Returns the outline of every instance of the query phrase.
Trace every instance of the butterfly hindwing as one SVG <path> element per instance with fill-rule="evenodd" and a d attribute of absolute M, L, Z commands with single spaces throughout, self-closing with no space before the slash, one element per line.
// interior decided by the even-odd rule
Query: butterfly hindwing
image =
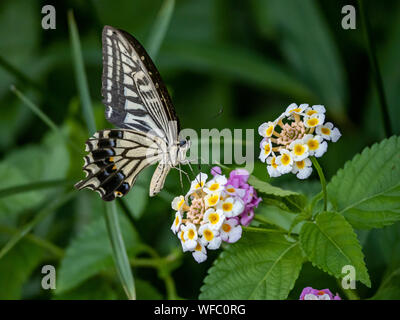
<path fill-rule="evenodd" d="M 84 157 L 85 163 L 83 169 L 87 176 L 85 179 L 77 183 L 75 187 L 79 189 L 88 188 L 97 191 L 103 199 L 107 201 L 114 200 L 116 197 L 125 195 L 131 188 L 134 184 L 138 174 L 146 167 L 161 160 L 163 152 L 166 148 L 165 142 L 158 137 L 132 130 L 106 130 L 98 132 L 86 142 L 86 151 L 90 152 Z"/>
<path fill-rule="evenodd" d="M 110 122 L 121 128 L 133 129 L 144 132 L 152 132 L 171 143 L 177 140 L 179 125 L 169 94 L 156 68 L 145 50 L 135 38 L 126 32 L 106 25 L 103 30 L 103 65 L 102 88 L 103 102 L 106 106 L 105 116 Z M 177 124 L 171 126 L 171 121 Z"/>

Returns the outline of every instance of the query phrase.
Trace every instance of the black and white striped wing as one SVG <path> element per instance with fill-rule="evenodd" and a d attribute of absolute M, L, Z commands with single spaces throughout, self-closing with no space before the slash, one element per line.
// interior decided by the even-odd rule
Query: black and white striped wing
<path fill-rule="evenodd" d="M 138 174 L 146 167 L 161 160 L 167 146 L 162 138 L 135 130 L 123 130 L 115 129 L 113 130 L 105 130 L 97 132 L 86 143 L 86 149 L 89 153 L 84 158 L 85 162 L 83 169 L 86 174 L 86 178 L 78 182 L 75 186 L 78 189 L 88 188 L 99 193 L 103 200 L 110 201 L 123 196 L 129 191 L 134 184 Z"/>
<path fill-rule="evenodd" d="M 150 132 L 166 140 L 168 145 L 174 143 L 178 140 L 179 123 L 168 92 L 154 64 L 140 43 L 132 36 L 126 32 L 109 26 L 105 26 L 102 33 L 103 55 L 103 64 L 102 87 L 103 102 L 106 107 L 105 115 L 108 121 L 121 128 L 131 129 L 146 132 Z"/>

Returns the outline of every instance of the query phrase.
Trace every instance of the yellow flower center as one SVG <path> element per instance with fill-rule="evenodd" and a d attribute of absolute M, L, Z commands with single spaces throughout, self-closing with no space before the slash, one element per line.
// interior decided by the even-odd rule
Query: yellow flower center
<path fill-rule="evenodd" d="M 195 251 L 201 251 L 202 248 L 200 244 L 198 242 L 195 248 Z"/>
<path fill-rule="evenodd" d="M 180 238 L 184 243 L 185 241 L 183 234 L 184 235 L 183 231 L 182 230 L 180 233 Z"/>
<path fill-rule="evenodd" d="M 214 224 L 218 223 L 219 219 L 219 215 L 216 213 L 211 213 L 209 216 L 209 221 L 213 224 Z"/>
<path fill-rule="evenodd" d="M 306 114 L 309 116 L 310 116 L 317 113 L 317 111 L 313 110 L 309 110 L 309 112 L 308 110 Z"/>
<path fill-rule="evenodd" d="M 330 135 L 331 130 L 329 128 L 323 127 L 322 129 L 321 127 L 321 132 L 326 135 Z"/>
<path fill-rule="evenodd" d="M 283 154 L 281 158 L 281 161 L 284 166 L 285 164 L 285 166 L 289 164 L 291 159 L 289 155 L 287 154 Z"/>
<path fill-rule="evenodd" d="M 301 108 L 296 108 L 291 110 L 290 109 L 290 113 L 296 112 L 297 113 L 301 112 Z"/>
<path fill-rule="evenodd" d="M 222 227 L 223 231 L 227 233 L 231 230 L 231 226 L 228 224 L 223 224 Z"/>
<path fill-rule="evenodd" d="M 319 141 L 314 139 L 310 139 L 307 143 L 308 146 L 310 150 L 317 150 L 319 146 Z"/>
<path fill-rule="evenodd" d="M 180 207 L 181 208 L 185 201 L 186 200 L 182 197 L 181 201 L 179 202 L 177 206 L 179 211 Z"/>
<path fill-rule="evenodd" d="M 294 149 L 294 153 L 299 156 L 300 155 L 304 154 L 305 150 L 304 146 L 299 144 L 295 145 Z"/>
<path fill-rule="evenodd" d="M 195 234 L 194 230 L 192 229 L 191 228 L 188 232 L 188 238 L 191 240 L 194 238 Z"/>
<path fill-rule="evenodd" d="M 271 166 L 276 169 L 278 166 L 276 163 L 276 159 L 274 156 L 271 161 Z"/>
<path fill-rule="evenodd" d="M 303 160 L 301 161 L 296 162 L 296 164 L 299 169 L 303 169 L 305 166 L 305 161 Z"/>
<path fill-rule="evenodd" d="M 211 196 L 208 200 L 208 202 L 209 206 L 213 206 L 214 205 L 218 202 L 219 198 L 219 196 L 218 195 L 215 195 Z"/>
<path fill-rule="evenodd" d="M 219 184 L 217 183 L 213 183 L 210 187 L 209 189 L 212 191 L 218 190 L 219 186 Z"/>
<path fill-rule="evenodd" d="M 223 210 L 226 211 L 231 211 L 233 207 L 232 203 L 228 202 L 226 204 L 225 202 L 222 206 Z"/>
<path fill-rule="evenodd" d="M 319 121 L 317 118 L 312 118 L 307 120 L 307 125 L 311 127 L 314 127 L 318 125 Z"/>
<path fill-rule="evenodd" d="M 235 191 L 235 189 L 233 188 L 227 188 L 226 190 L 231 193 L 234 193 Z"/>
<path fill-rule="evenodd" d="M 204 186 L 204 182 L 202 180 L 201 182 L 196 184 L 195 189 L 202 188 Z"/>
<path fill-rule="evenodd" d="M 213 239 L 214 235 L 212 231 L 208 229 L 206 229 L 203 234 L 203 235 L 207 241 L 211 241 Z"/>
<path fill-rule="evenodd" d="M 175 219 L 175 225 L 176 227 L 179 223 L 179 219 L 178 215 Z"/>
<path fill-rule="evenodd" d="M 274 125 L 273 127 L 272 125 L 268 127 L 266 131 L 266 136 L 269 137 L 272 135 L 274 129 Z"/>
<path fill-rule="evenodd" d="M 271 150 L 271 147 L 269 143 L 267 144 L 266 144 L 264 148 L 265 152 L 265 154 L 269 154 Z"/>

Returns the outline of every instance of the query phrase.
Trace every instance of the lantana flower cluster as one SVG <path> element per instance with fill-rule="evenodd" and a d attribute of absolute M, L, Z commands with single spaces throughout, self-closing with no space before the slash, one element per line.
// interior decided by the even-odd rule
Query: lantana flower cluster
<path fill-rule="evenodd" d="M 247 171 L 242 169 L 234 170 L 230 173 L 229 179 L 222 175 L 220 167 L 214 167 L 211 171 L 211 179 L 208 179 L 208 175 L 204 173 L 199 173 L 191 183 L 191 187 L 188 193 L 174 198 L 172 202 L 172 208 L 176 211 L 174 220 L 171 227 L 172 232 L 176 234 L 181 243 L 184 252 L 190 251 L 197 262 L 200 263 L 207 259 L 207 250 L 217 250 L 221 245 L 222 241 L 233 243 L 239 240 L 242 235 L 242 226 L 247 226 L 252 220 L 254 216 L 254 208 L 257 207 L 261 200 L 252 186 L 247 183 L 249 175 Z"/>
<path fill-rule="evenodd" d="M 261 124 L 258 129 L 259 134 L 264 137 L 260 144 L 261 152 L 259 158 L 262 162 L 267 162 L 267 169 L 270 177 L 276 177 L 290 172 L 296 175 L 300 179 L 306 179 L 312 174 L 312 163 L 309 156 L 320 157 L 327 151 L 328 146 L 327 141 L 337 142 L 341 135 L 339 130 L 330 122 L 325 122 L 325 107 L 321 105 L 314 105 L 302 104 L 298 105 L 292 102 L 287 108 L 276 120 Z"/>
<path fill-rule="evenodd" d="M 314 289 L 311 287 L 307 287 L 305 288 L 304 288 L 300 296 L 299 300 L 341 300 L 340 296 L 337 293 L 334 297 L 333 295 L 329 289 L 325 289 L 317 290 L 319 289 Z"/>

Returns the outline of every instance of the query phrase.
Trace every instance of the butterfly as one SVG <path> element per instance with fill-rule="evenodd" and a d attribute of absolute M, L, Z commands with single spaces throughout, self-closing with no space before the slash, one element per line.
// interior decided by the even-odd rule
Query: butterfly
<path fill-rule="evenodd" d="M 170 97 L 158 71 L 151 59 L 137 39 L 125 31 L 108 26 L 104 26 L 102 34 L 102 50 L 103 58 L 102 89 L 103 103 L 106 107 L 105 112 L 106 119 L 120 129 L 101 130 L 95 133 L 86 143 L 86 149 L 88 153 L 84 158 L 83 170 L 87 177 L 79 182 L 74 186 L 78 189 L 88 188 L 99 193 L 103 200 L 110 201 L 127 194 L 134 184 L 139 173 L 147 167 L 158 162 L 157 166 L 151 180 L 149 194 L 153 196 L 160 192 L 163 186 L 170 169 L 187 163 L 186 154 L 190 147 L 190 142 L 185 139 L 179 140 L 180 125 Z"/>

